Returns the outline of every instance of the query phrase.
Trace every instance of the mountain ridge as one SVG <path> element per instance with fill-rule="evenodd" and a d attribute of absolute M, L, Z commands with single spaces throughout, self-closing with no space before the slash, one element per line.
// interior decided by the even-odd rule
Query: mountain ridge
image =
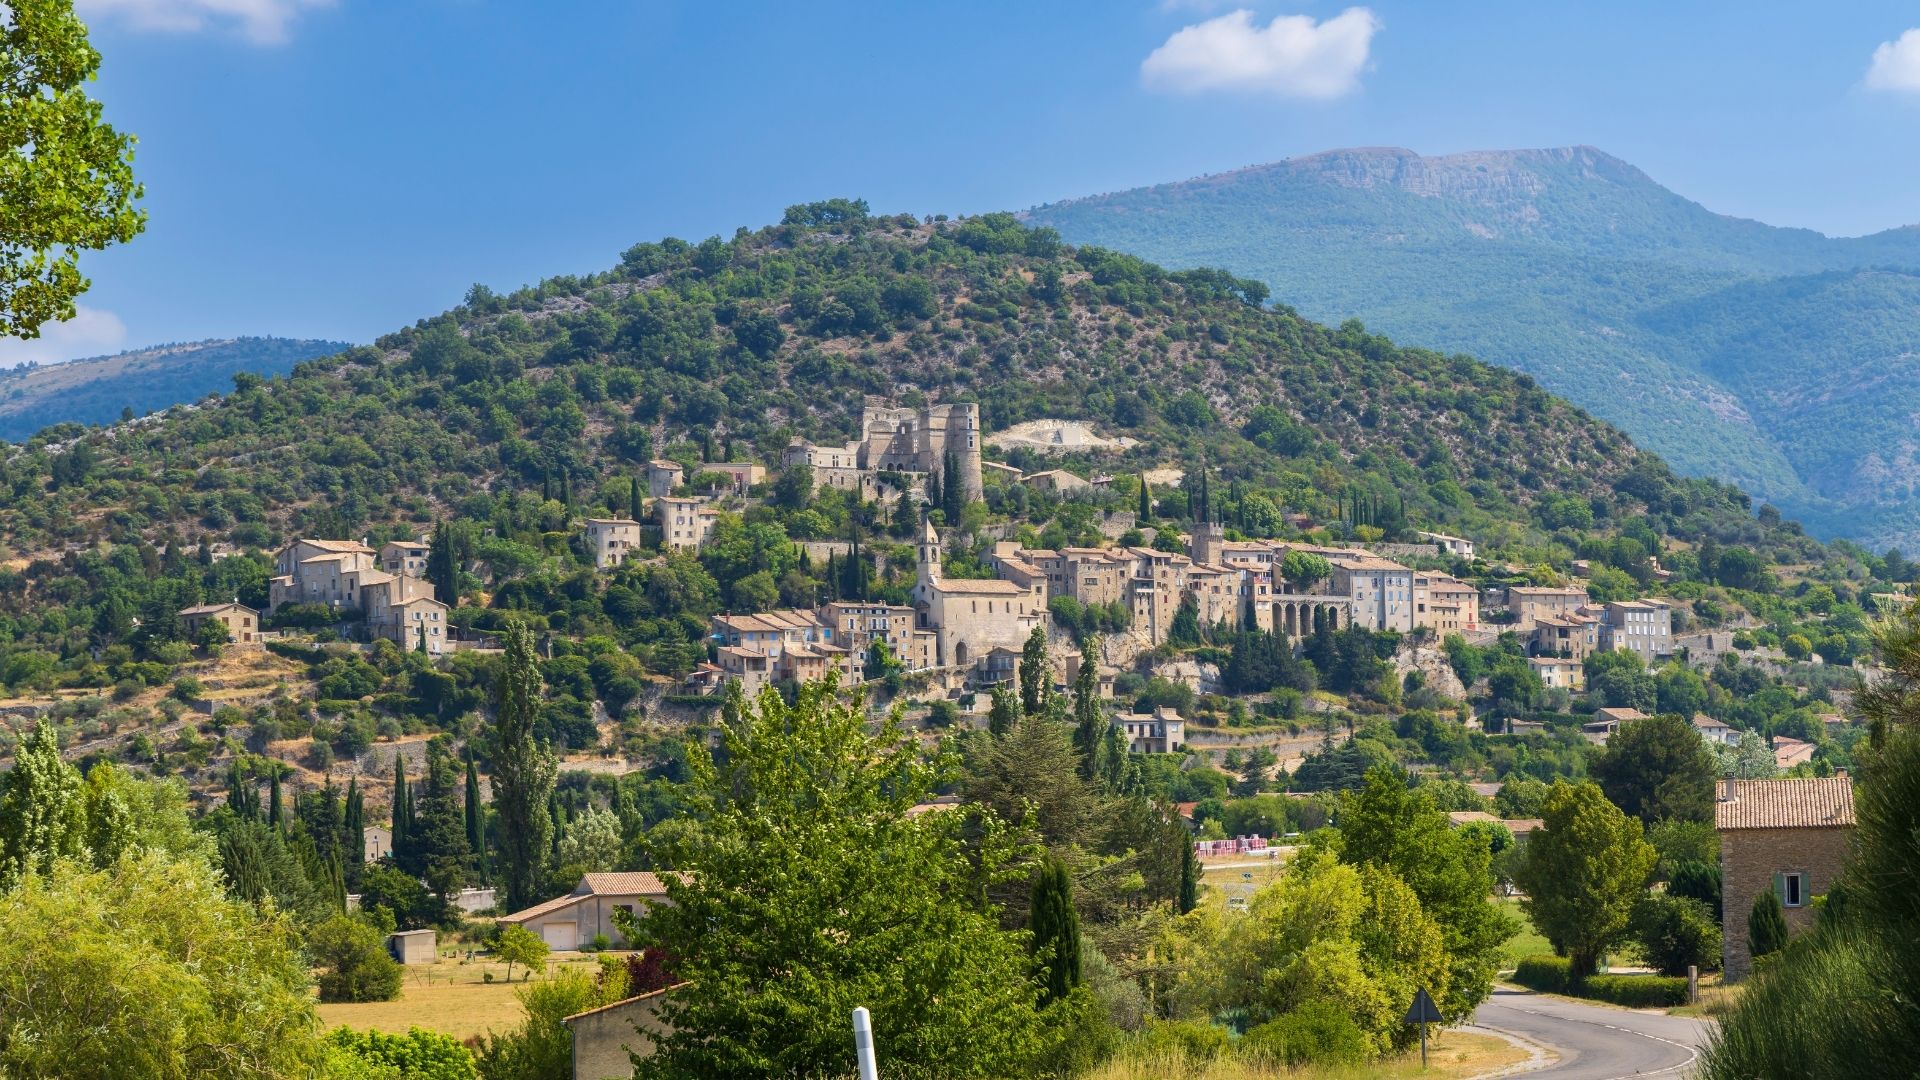
<path fill-rule="evenodd" d="M 1219 266 L 1266 282 L 1280 301 L 1326 323 L 1358 318 L 1400 339 L 1468 353 L 1536 375 L 1549 387 L 1624 428 L 1684 471 L 1734 482 L 1822 531 L 1880 543 L 1920 544 L 1920 469 L 1903 464 L 1920 458 L 1911 415 L 1920 412 L 1920 387 L 1908 388 L 1903 357 L 1920 348 L 1909 281 L 1920 268 L 1920 228 L 1906 225 L 1851 239 L 1720 214 L 1661 186 L 1639 168 L 1592 146 L 1422 156 L 1399 147 L 1334 150 L 1182 181 L 1037 206 L 1022 218 L 1059 230 L 1068 241 L 1116 248 L 1172 266 Z M 1842 346 L 1852 350 L 1865 381 L 1883 380 L 1896 390 L 1858 414 L 1781 394 L 1803 365 L 1826 371 Z M 1696 304 L 1741 314 L 1767 332 L 1717 353 L 1690 339 L 1679 313 Z M 1802 302 L 1792 325 L 1764 305 L 1775 293 L 1803 298 L 1836 273 L 1858 279 L 1823 303 Z M 1843 430 L 1878 444 L 1857 452 L 1834 434 Z"/>

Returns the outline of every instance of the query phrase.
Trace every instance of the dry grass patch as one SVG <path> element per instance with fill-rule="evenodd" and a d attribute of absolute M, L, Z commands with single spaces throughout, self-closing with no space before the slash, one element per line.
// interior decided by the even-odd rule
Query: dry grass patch
<path fill-rule="evenodd" d="M 1418 1049 L 1410 1054 L 1357 1067 L 1287 1069 L 1227 1058 L 1201 1062 L 1184 1061 L 1179 1055 L 1144 1058 L 1121 1057 L 1087 1075 L 1086 1080 L 1395 1080 L 1417 1078 L 1424 1080 L 1462 1080 L 1508 1068 L 1528 1060 L 1529 1052 L 1497 1036 L 1467 1031 L 1441 1031 L 1429 1040 L 1429 1067 L 1422 1071 Z"/>
<path fill-rule="evenodd" d="M 464 963 L 444 958 L 435 964 L 408 967 L 400 997 L 393 1001 L 318 1005 L 318 1013 L 325 1027 L 341 1026 L 402 1034 L 413 1027 L 439 1032 L 463 1041 L 488 1032 L 503 1032 L 518 1025 L 526 1015 L 515 993 L 526 984 L 526 968 L 516 965 L 512 984 L 506 983 L 506 965 L 489 961 Z M 548 963 L 548 973 L 570 968 L 598 971 L 594 958 L 570 958 Z M 489 972 L 495 981 L 484 981 Z"/>

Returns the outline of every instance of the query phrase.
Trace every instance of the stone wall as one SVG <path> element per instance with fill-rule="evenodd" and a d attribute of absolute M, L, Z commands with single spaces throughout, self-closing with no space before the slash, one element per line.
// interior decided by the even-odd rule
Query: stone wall
<path fill-rule="evenodd" d="M 1840 876 L 1852 834 L 1851 827 L 1803 828 L 1731 829 L 1721 831 L 1723 887 L 1723 960 L 1727 979 L 1737 979 L 1751 971 L 1751 958 L 1747 924 L 1756 897 L 1774 887 L 1773 876 L 1784 871 L 1808 873 L 1807 898 L 1828 893 Z M 1790 933 L 1798 934 L 1812 928 L 1816 912 L 1810 902 L 1802 907 L 1784 909 Z"/>

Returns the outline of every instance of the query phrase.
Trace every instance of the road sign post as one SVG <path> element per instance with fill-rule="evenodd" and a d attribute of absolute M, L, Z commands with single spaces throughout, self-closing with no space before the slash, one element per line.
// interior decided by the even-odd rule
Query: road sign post
<path fill-rule="evenodd" d="M 878 1080 L 877 1065 L 869 1011 L 864 1007 L 855 1007 L 852 1016 L 858 1069 L 861 1080 Z"/>
<path fill-rule="evenodd" d="M 1405 1018 L 1405 1022 L 1420 1025 L 1421 1039 L 1422 1069 L 1427 1068 L 1427 1024 L 1434 1022 L 1439 1022 L 1443 1019 L 1429 993 L 1424 988 L 1418 990 L 1409 1012 Z"/>

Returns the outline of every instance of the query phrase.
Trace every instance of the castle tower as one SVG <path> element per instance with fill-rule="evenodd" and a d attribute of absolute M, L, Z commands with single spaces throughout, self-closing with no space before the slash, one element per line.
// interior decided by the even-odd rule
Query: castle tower
<path fill-rule="evenodd" d="M 1191 535 L 1189 555 L 1196 563 L 1208 565 L 1221 565 L 1221 556 L 1224 550 L 1224 526 L 1217 522 L 1204 522 L 1196 524 Z"/>

